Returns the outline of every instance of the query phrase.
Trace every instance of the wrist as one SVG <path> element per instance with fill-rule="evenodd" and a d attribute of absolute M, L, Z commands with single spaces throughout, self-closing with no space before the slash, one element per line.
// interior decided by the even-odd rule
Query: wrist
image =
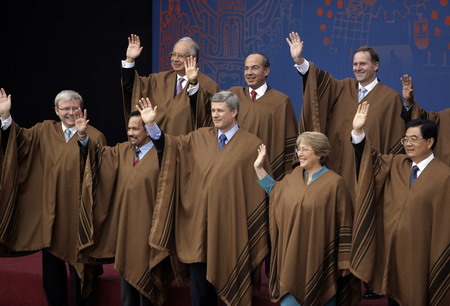
<path fill-rule="evenodd" d="M 85 140 L 87 136 L 87 133 L 83 133 L 77 132 L 78 136 L 80 140 Z"/>
<path fill-rule="evenodd" d="M 135 61 L 135 59 L 133 58 L 127 57 L 125 60 L 125 62 L 132 63 L 136 62 Z"/>

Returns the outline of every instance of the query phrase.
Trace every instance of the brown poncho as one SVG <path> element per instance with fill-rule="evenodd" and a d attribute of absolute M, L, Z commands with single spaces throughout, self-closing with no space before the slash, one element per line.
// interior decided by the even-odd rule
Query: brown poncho
<path fill-rule="evenodd" d="M 77 255 L 80 203 L 80 183 L 82 179 L 81 171 L 84 166 L 84 161 L 79 152 L 76 134 L 67 144 L 60 122 L 48 120 L 37 124 L 30 129 L 20 128 L 14 121 L 9 130 L 9 137 L 6 149 L 2 156 L 2 175 L 0 187 L 1 193 L 0 214 L 0 239 L 6 248 L 15 252 L 30 251 L 36 251 L 44 248 L 57 257 L 75 266 L 80 277 L 83 278 L 83 265 L 77 263 Z M 92 139 L 101 144 L 107 144 L 104 135 L 90 125 L 88 132 Z"/>
<path fill-rule="evenodd" d="M 148 298 L 156 305 L 160 305 L 164 302 L 165 294 L 164 289 L 172 279 L 170 265 L 151 269 L 149 263 L 154 260 L 148 240 L 150 231 L 159 172 L 158 157 L 154 147 L 133 167 L 133 161 L 134 149 L 129 142 L 119 144 L 114 147 L 98 147 L 90 140 L 88 162 L 85 170 L 84 191 L 90 192 L 89 198 L 94 200 L 95 206 L 91 206 L 93 210 L 86 214 L 93 217 L 86 219 L 86 227 L 91 229 L 92 236 L 87 239 L 81 247 L 80 260 L 93 263 L 108 259 L 115 258 L 114 266 L 124 279 Z M 98 184 L 92 180 L 92 178 L 98 179 Z M 83 198 L 89 196 L 84 193 Z"/>
<path fill-rule="evenodd" d="M 219 90 L 218 85 L 209 77 L 199 72 L 198 81 L 203 90 L 199 90 L 195 99 L 192 102 L 196 104 L 191 106 L 191 101 L 187 93 L 189 85 L 185 85 L 184 91 L 174 97 L 177 74 L 174 70 L 151 74 L 147 77 L 139 76 L 136 71 L 135 74 L 131 102 L 124 99 L 125 116 L 131 111 L 136 110 L 136 104 L 139 99 L 148 97 L 154 106 L 158 106 L 158 111 L 156 121 L 161 129 L 171 135 L 184 135 L 198 128 L 211 125 L 210 109 L 209 98 Z"/>
<path fill-rule="evenodd" d="M 355 215 L 353 246 L 351 264 L 352 272 L 370 285 L 375 292 L 388 295 L 402 305 L 450 305 L 449 278 L 450 233 L 449 228 L 450 204 L 450 168 L 437 158 L 432 160 L 410 188 L 409 184 L 412 162 L 406 155 L 379 155 L 371 148 L 370 141 L 366 138 L 359 176 Z"/>
<path fill-rule="evenodd" d="M 286 174 L 292 172 L 292 159 L 293 161 L 298 128 L 295 114 L 290 100 L 288 96 L 280 92 L 273 89 L 268 90 L 263 96 L 255 101 L 252 101 L 249 92 L 248 87 L 234 87 L 229 89 L 239 97 L 240 107 L 238 121 L 240 127 L 257 136 L 261 139 L 266 146 L 270 162 L 272 172 L 276 180 L 280 179 Z"/>
<path fill-rule="evenodd" d="M 166 135 L 163 161 L 161 167 L 158 194 L 150 238 L 151 245 L 163 251 L 175 250 L 178 257 L 184 263 L 206 262 L 207 266 L 207 280 L 214 285 L 219 296 L 227 305 L 250 305 L 252 297 L 252 285 L 258 285 L 260 276 L 260 265 L 268 251 L 267 205 L 264 191 L 257 185 L 257 179 L 253 166 L 261 140 L 240 128 L 221 151 L 217 149 L 217 130 L 213 128 L 202 128 L 185 136 L 171 137 Z"/>
<path fill-rule="evenodd" d="M 324 133 L 330 141 L 332 151 L 327 166 L 343 177 L 349 189 L 350 193 L 354 199 L 356 179 L 354 151 L 349 140 L 352 127 L 353 118 L 358 106 L 358 85 L 356 79 L 349 78 L 341 80 L 336 79 L 310 62 L 309 72 L 303 77 L 304 85 L 304 92 L 300 128 L 300 133 L 307 131 L 315 131 Z M 364 99 L 369 102 L 371 115 L 367 120 L 366 126 L 367 134 L 376 149 L 382 153 L 397 153 L 401 151 L 402 147 L 399 142 L 404 134 L 404 123 L 400 118 L 402 110 L 402 101 L 400 95 L 392 89 L 379 82 Z"/>
<path fill-rule="evenodd" d="M 297 167 L 281 181 L 276 183 L 270 194 L 270 231 L 271 247 L 270 292 L 272 301 L 277 302 L 287 293 L 292 294 L 301 305 L 324 305 L 335 295 L 339 296 L 337 287 L 340 270 L 349 268 L 351 245 L 353 214 L 353 207 L 349 192 L 342 178 L 330 170 L 323 174 L 312 183 L 307 185 L 303 169 Z M 350 302 L 338 301 L 338 303 L 349 305 Z"/>

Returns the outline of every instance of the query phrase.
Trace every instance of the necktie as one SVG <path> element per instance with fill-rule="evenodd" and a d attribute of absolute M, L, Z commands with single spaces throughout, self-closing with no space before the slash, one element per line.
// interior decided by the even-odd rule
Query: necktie
<path fill-rule="evenodd" d="M 410 183 L 409 186 L 411 187 L 414 182 L 417 178 L 417 173 L 419 169 L 420 168 L 416 165 L 415 164 L 412 168 L 410 179 Z"/>
<path fill-rule="evenodd" d="M 139 153 L 141 152 L 139 148 L 135 148 L 133 163 L 133 167 L 134 166 L 139 162 Z"/>
<path fill-rule="evenodd" d="M 65 129 L 64 133 L 65 135 L 66 143 L 69 141 L 72 135 L 71 131 L 69 129 Z"/>
<path fill-rule="evenodd" d="M 177 89 L 176 87 L 177 92 L 177 96 L 183 89 L 183 85 L 182 85 L 185 80 L 184 78 L 179 78 L 177 84 Z"/>
<path fill-rule="evenodd" d="M 368 90 L 366 88 L 362 87 L 359 89 L 358 102 L 358 103 L 362 101 L 364 97 Z"/>
<path fill-rule="evenodd" d="M 253 90 L 252 92 L 251 90 L 251 95 L 252 101 L 256 101 L 256 96 L 257 94 L 255 90 Z"/>
<path fill-rule="evenodd" d="M 219 137 L 218 145 L 219 151 L 222 150 L 225 145 L 225 140 L 226 142 L 227 138 L 225 134 L 221 134 Z"/>

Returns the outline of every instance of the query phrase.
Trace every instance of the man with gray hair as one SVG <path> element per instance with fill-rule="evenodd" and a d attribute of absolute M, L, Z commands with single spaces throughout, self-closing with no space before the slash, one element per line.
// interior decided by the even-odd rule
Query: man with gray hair
<path fill-rule="evenodd" d="M 211 114 L 214 126 L 201 128 L 186 135 L 174 137 L 162 132 L 155 121 L 159 107 L 153 107 L 149 99 L 140 99 L 138 107 L 148 132 L 158 151 L 164 153 L 161 165 L 158 192 L 150 238 L 150 245 L 156 249 L 165 251 L 167 255 L 175 254 L 181 262 L 188 265 L 191 283 L 191 297 L 193 305 L 217 305 L 217 295 L 228 305 L 251 305 L 253 286 L 258 286 L 260 279 L 260 270 L 261 264 L 268 252 L 268 234 L 267 205 L 264 192 L 259 188 L 252 164 L 257 155 L 257 149 L 262 142 L 259 138 L 239 127 L 236 121 L 240 105 L 238 97 L 230 92 L 223 91 L 214 95 L 211 100 Z"/>
<path fill-rule="evenodd" d="M 42 249 L 44 291 L 49 305 L 67 305 L 68 300 L 66 266 L 64 262 L 69 262 L 73 288 L 74 305 L 82 305 L 88 301 L 83 298 L 80 287 L 83 286 L 83 296 L 89 295 L 92 278 L 91 267 L 77 263 L 77 248 L 79 244 L 79 216 L 83 206 L 80 202 L 80 185 L 81 179 L 80 170 L 85 166 L 78 149 L 75 122 L 74 112 L 83 107 L 83 98 L 74 90 L 65 90 L 56 95 L 54 110 L 60 121 L 48 120 L 38 123 L 30 128 L 24 128 L 15 123 L 10 115 L 11 105 L 11 97 L 1 88 L 0 95 L 0 112 L 1 126 L 0 137 L 2 148 L 0 159 L 3 178 L 0 182 L 0 256 L 10 256 L 20 254 L 20 252 L 34 252 Z M 90 126 L 90 135 L 96 142 L 105 145 L 107 141 L 101 132 Z"/>
<path fill-rule="evenodd" d="M 148 97 L 159 109 L 157 120 L 161 128 L 166 132 L 172 135 L 183 135 L 204 126 L 210 126 L 210 114 L 209 97 L 219 90 L 218 85 L 212 79 L 198 71 L 196 63 L 199 57 L 199 46 L 191 37 L 183 37 L 175 44 L 171 53 L 166 56 L 170 56 L 172 70 L 157 73 L 153 73 L 148 76 L 139 76 L 135 69 L 135 61 L 141 54 L 143 49 L 138 35 L 132 34 L 128 39 L 128 47 L 126 53 L 126 59 L 122 61 L 122 83 L 124 98 L 124 109 L 125 115 L 134 110 L 139 99 Z M 200 85 L 205 91 L 198 91 Z"/>

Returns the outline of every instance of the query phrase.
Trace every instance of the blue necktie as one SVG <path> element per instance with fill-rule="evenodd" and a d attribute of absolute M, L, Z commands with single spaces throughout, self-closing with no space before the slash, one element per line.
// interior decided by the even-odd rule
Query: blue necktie
<path fill-rule="evenodd" d="M 226 135 L 225 134 L 221 134 L 219 137 L 218 146 L 219 151 L 222 150 L 225 145 L 225 143 L 227 139 Z"/>
<path fill-rule="evenodd" d="M 362 87 L 359 89 L 358 102 L 358 103 L 362 101 L 365 96 L 365 94 L 366 94 L 368 90 L 366 88 Z"/>
<path fill-rule="evenodd" d="M 419 169 L 420 168 L 416 165 L 415 164 L 412 168 L 410 179 L 410 181 L 409 186 L 411 187 L 414 182 L 417 178 L 417 173 Z"/>
<path fill-rule="evenodd" d="M 67 129 L 64 131 L 66 142 L 70 142 L 69 141 L 72 135 L 71 131 L 68 129 Z"/>

